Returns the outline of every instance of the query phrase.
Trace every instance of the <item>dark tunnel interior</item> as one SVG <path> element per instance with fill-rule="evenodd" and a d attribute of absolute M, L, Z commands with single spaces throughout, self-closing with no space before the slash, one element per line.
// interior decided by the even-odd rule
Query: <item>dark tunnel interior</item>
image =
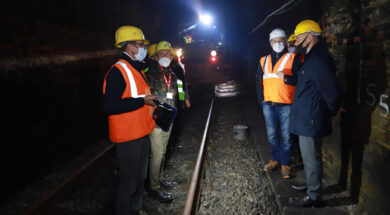
<path fill-rule="evenodd" d="M 38 0 L 2 1 L 0 9 L 0 95 L 2 102 L 0 168 L 3 173 L 0 182 L 0 201 L 4 202 L 48 175 L 54 170 L 60 168 L 97 142 L 108 139 L 107 117 L 102 108 L 102 85 L 107 71 L 120 55 L 114 44 L 115 30 L 124 25 L 132 25 L 141 28 L 146 39 L 153 43 L 165 40 L 170 42 L 174 48 L 182 48 L 191 92 L 200 97 L 208 95 L 199 89 L 213 89 L 214 85 L 231 80 L 241 82 L 245 92 L 251 92 L 255 101 L 255 77 L 260 58 L 272 51 L 268 38 L 271 31 L 276 28 L 283 28 L 289 36 L 293 34 L 296 25 L 302 20 L 311 19 L 319 23 L 322 29 L 322 43 L 326 44 L 336 63 L 336 74 L 343 92 L 343 113 L 335 117 L 332 122 L 333 135 L 324 138 L 323 148 L 324 174 L 328 180 L 348 188 L 352 197 L 364 210 L 374 214 L 384 214 L 390 197 L 390 109 L 390 88 L 388 82 L 390 75 L 390 0 L 335 0 L 325 1 L 303 0 L 288 1 L 280 0 L 269 1 L 199 0 L 110 0 L 66 0 L 60 1 Z M 209 13 L 214 18 L 210 27 L 199 24 L 198 16 L 203 13 Z M 211 48 L 216 49 L 222 55 L 216 64 L 208 62 Z M 273 13 L 288 2 L 293 2 L 288 7 Z"/>

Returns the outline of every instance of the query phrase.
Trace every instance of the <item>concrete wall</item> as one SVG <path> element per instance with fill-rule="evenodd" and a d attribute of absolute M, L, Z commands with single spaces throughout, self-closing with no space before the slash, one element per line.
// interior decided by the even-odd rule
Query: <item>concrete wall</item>
<path fill-rule="evenodd" d="M 360 203 L 364 210 L 374 214 L 385 214 L 390 196 L 390 116 L 389 112 L 390 102 L 390 87 L 388 83 L 390 75 L 390 0 L 355 1 L 333 1 L 323 6 L 321 22 L 323 26 L 325 38 L 331 52 L 337 63 L 337 73 L 345 93 L 344 107 L 347 111 L 333 119 L 333 135 L 325 138 L 323 152 L 325 180 L 331 184 L 338 183 L 343 186 L 347 186 L 352 198 Z"/>

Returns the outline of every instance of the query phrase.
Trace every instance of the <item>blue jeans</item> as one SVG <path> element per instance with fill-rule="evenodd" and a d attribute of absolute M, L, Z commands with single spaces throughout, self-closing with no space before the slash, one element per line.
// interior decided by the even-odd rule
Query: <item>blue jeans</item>
<path fill-rule="evenodd" d="M 321 149 L 322 139 L 321 137 L 317 138 L 311 137 L 299 136 L 299 144 L 302 156 L 302 157 L 306 179 L 307 190 L 307 194 L 311 199 L 316 201 L 321 199 L 322 190 L 321 186 L 323 169 L 322 158 L 322 153 Z"/>
<path fill-rule="evenodd" d="M 276 161 L 281 162 L 281 164 L 285 166 L 289 166 L 291 162 L 291 158 L 292 138 L 290 131 L 289 133 L 290 115 L 291 105 L 275 105 L 273 106 L 267 102 L 263 102 L 262 104 L 268 138 L 268 141 L 270 145 L 271 150 L 272 160 Z M 281 144 L 279 138 L 279 125 L 282 139 Z"/>

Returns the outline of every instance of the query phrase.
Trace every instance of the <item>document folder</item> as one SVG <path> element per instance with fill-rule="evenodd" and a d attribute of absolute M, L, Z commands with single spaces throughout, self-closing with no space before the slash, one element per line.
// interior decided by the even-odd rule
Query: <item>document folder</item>
<path fill-rule="evenodd" d="M 156 123 L 162 130 L 166 132 L 169 131 L 170 128 L 177 114 L 177 109 L 166 103 L 162 103 L 158 100 L 154 100 L 154 102 L 157 106 L 153 114 L 153 118 L 154 118 Z"/>

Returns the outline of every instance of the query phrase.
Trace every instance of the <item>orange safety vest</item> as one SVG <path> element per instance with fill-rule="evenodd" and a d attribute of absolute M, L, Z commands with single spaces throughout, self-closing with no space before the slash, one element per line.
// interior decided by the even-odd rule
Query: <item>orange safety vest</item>
<path fill-rule="evenodd" d="M 155 122 L 152 116 L 153 115 L 154 107 L 148 105 L 144 105 L 144 106 L 136 110 L 129 112 L 118 114 L 108 116 L 109 132 L 110 140 L 115 143 L 124 142 L 141 138 L 151 133 L 155 126 Z M 106 86 L 106 77 L 113 67 L 118 68 L 121 72 L 126 83 L 126 87 L 122 95 L 122 99 L 131 97 L 136 98 L 143 97 L 146 95 L 151 95 L 150 88 L 146 81 L 146 77 L 131 66 L 127 61 L 120 59 L 117 63 L 113 65 L 107 73 L 104 80 L 103 87 L 103 94 L 105 94 Z"/>
<path fill-rule="evenodd" d="M 295 86 L 285 84 L 283 79 L 279 77 L 276 73 L 280 71 L 287 75 L 292 75 L 292 68 L 295 54 L 291 53 L 286 53 L 280 58 L 272 69 L 272 62 L 271 55 L 263 56 L 260 60 L 260 64 L 263 70 L 263 77 L 264 101 L 268 101 L 287 104 L 292 104 L 295 91 Z"/>

